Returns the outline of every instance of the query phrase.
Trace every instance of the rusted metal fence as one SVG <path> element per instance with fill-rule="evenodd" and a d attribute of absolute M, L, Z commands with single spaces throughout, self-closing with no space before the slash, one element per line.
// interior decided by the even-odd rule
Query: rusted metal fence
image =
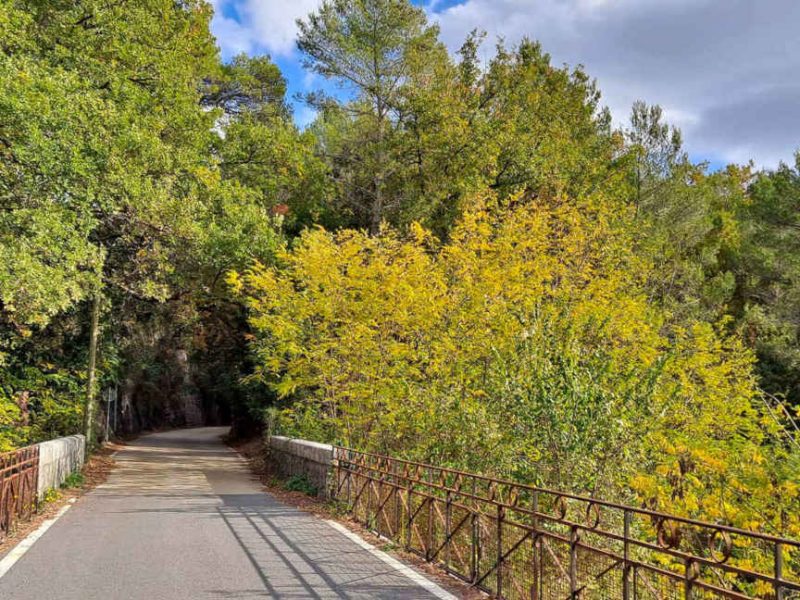
<path fill-rule="evenodd" d="M 9 532 L 17 520 L 29 518 L 36 508 L 39 461 L 39 446 L 32 446 L 6 453 L 0 455 L 0 541 Z"/>
<path fill-rule="evenodd" d="M 715 598 L 791 600 L 800 597 L 800 583 L 795 575 L 800 569 L 800 541 L 754 533 L 723 525 L 705 523 L 658 512 L 505 481 L 454 470 L 335 447 L 329 494 L 347 506 L 356 519 L 377 533 L 494 596 L 507 599 L 558 600 L 577 598 L 668 599 Z"/>

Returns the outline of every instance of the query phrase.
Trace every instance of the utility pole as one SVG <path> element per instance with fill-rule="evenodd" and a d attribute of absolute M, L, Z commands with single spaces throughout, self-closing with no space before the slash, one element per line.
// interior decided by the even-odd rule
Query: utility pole
<path fill-rule="evenodd" d="M 99 333 L 99 321 L 101 298 L 101 294 L 98 290 L 94 295 L 92 302 L 89 345 L 89 356 L 87 378 L 86 400 L 84 414 L 84 431 L 86 438 L 87 449 L 93 447 L 94 443 L 94 418 L 96 399 L 96 368 L 97 348 Z"/>

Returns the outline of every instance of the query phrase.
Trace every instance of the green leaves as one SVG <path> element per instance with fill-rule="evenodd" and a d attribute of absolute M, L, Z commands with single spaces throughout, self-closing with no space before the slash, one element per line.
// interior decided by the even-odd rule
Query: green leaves
<path fill-rule="evenodd" d="M 711 173 L 685 158 L 678 131 L 663 122 L 661 109 L 636 103 L 630 129 L 613 131 L 595 84 L 583 70 L 555 66 L 539 44 L 528 39 L 511 48 L 501 45 L 485 66 L 479 62 L 481 34 L 470 35 L 457 57 L 450 55 L 422 9 L 404 0 L 328 0 L 300 25 L 299 45 L 310 69 L 344 87 L 349 97 L 309 96 L 319 118 L 303 132 L 293 122 L 285 99 L 286 81 L 268 56 L 240 57 L 222 65 L 209 30 L 210 6 L 199 0 L 82 1 L 0 0 L 0 449 L 76 427 L 86 377 L 87 299 L 101 289 L 106 299 L 100 356 L 100 376 L 121 380 L 145 425 L 159 423 L 171 401 L 188 391 L 231 405 L 248 420 L 276 402 L 270 418 L 296 433 L 623 499 L 741 526 L 798 528 L 796 459 L 781 427 L 789 422 L 762 410 L 754 373 L 773 392 L 797 399 L 800 229 L 796 222 L 800 164 L 753 176 L 749 167 Z"/>
<path fill-rule="evenodd" d="M 800 152 L 795 166 L 781 165 L 777 170 L 757 175 L 750 188 L 750 200 L 740 208 L 741 238 L 741 251 L 732 257 L 733 269 L 736 275 L 736 305 L 740 328 L 746 340 L 755 348 L 759 358 L 758 369 L 765 389 L 775 395 L 784 396 L 795 406 L 800 406 L 800 283 L 800 169 Z"/>
<path fill-rule="evenodd" d="M 467 140 L 465 128 L 469 116 L 462 86 L 455 85 L 458 73 L 443 44 L 439 41 L 437 28 L 428 24 L 424 12 L 405 0 L 334 0 L 325 3 L 305 21 L 300 23 L 299 48 L 305 55 L 307 68 L 331 79 L 351 93 L 346 102 L 314 94 L 307 99 L 322 112 L 313 129 L 319 139 L 318 150 L 326 159 L 336 192 L 335 204 L 343 224 L 378 232 L 383 221 L 406 225 L 415 220 L 450 222 L 453 212 L 445 203 L 457 203 L 465 187 L 471 190 L 472 178 L 460 179 L 468 160 L 467 153 L 454 148 Z"/>
<path fill-rule="evenodd" d="M 254 259 L 269 260 L 281 243 L 280 225 L 270 212 L 273 202 L 286 202 L 282 187 L 290 180 L 296 189 L 304 160 L 290 158 L 288 145 L 308 146 L 287 121 L 283 78 L 269 58 L 241 59 L 223 66 L 208 27 L 211 8 L 202 1 L 143 0 L 116 4 L 95 0 L 80 3 L 24 1 L 0 4 L 0 194 L 0 347 L 6 360 L 0 379 L 10 379 L 27 367 L 46 373 L 63 366 L 75 382 L 83 353 L 85 319 L 74 319 L 84 311 L 84 300 L 101 288 L 111 302 L 102 357 L 117 353 L 108 343 L 113 339 L 124 349 L 122 358 L 131 369 L 152 339 L 184 344 L 198 305 L 217 302 L 225 269 L 244 266 Z M 279 142 L 260 174 L 274 170 L 284 176 L 269 186 L 250 174 L 226 171 L 225 152 L 235 155 L 233 140 L 245 139 L 253 149 L 266 140 Z M 9 393 L 11 400 L 27 394 L 32 402 L 17 414 L 20 428 L 26 419 L 58 412 L 54 405 L 43 403 L 52 383 L 28 387 L 24 383 Z M 50 368 L 43 363 L 51 335 L 63 327 L 62 354 Z M 237 129 L 220 153 L 219 120 L 224 112 L 229 126 Z M 143 334 L 156 321 L 169 324 L 173 333 Z M 170 352 L 152 348 L 153 356 Z"/>
<path fill-rule="evenodd" d="M 248 115 L 253 118 L 264 119 L 279 116 L 287 117 L 288 109 L 285 103 L 286 82 L 279 68 L 266 56 L 249 57 L 240 53 L 229 63 L 221 66 L 217 75 L 206 79 L 203 86 L 202 106 L 220 109 L 224 114 L 234 118 Z"/>
<path fill-rule="evenodd" d="M 8 317 L 21 324 L 42 326 L 55 316 L 67 310 L 85 298 L 91 290 L 99 286 L 104 254 L 102 249 L 87 240 L 94 223 L 92 219 L 83 219 L 66 209 L 57 207 L 46 211 L 31 209 L 22 209 L 0 214 L 0 299 Z"/>

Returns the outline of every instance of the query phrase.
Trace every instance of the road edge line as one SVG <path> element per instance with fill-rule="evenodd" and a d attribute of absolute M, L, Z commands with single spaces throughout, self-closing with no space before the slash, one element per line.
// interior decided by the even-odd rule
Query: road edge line
<path fill-rule="evenodd" d="M 441 600 L 458 600 L 457 597 L 422 575 L 412 568 L 386 553 L 378 549 L 336 521 L 330 520 L 324 520 L 327 524 L 367 551 L 374 556 L 390 566 L 396 571 L 404 575 L 429 592 Z"/>
<path fill-rule="evenodd" d="M 53 518 L 43 521 L 41 525 L 22 540 L 4 556 L 0 563 L 0 579 L 8 573 L 8 572 L 16 563 L 34 544 L 38 539 L 42 537 L 47 530 L 57 521 L 72 507 L 76 500 L 75 498 L 71 498 L 65 506 L 61 507 Z"/>

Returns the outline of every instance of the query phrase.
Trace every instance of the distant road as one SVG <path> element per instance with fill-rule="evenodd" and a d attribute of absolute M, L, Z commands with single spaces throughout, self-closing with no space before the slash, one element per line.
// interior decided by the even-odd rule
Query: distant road
<path fill-rule="evenodd" d="M 84 497 L 43 535 L 0 581 L 0 599 L 17 600 L 168 600 L 278 598 L 437 598 L 436 591 L 429 592 L 393 566 L 381 560 L 323 520 L 283 504 L 263 492 L 239 456 L 220 442 L 224 428 L 201 428 L 154 434 L 142 437 L 115 456 L 117 465 L 107 482 Z"/>

